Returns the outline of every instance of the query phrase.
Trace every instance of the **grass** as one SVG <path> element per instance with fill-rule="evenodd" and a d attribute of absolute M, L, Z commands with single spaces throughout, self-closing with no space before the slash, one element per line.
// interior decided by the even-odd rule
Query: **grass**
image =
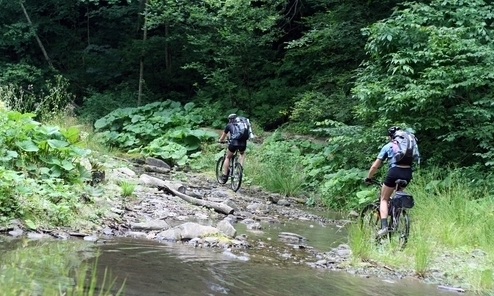
<path fill-rule="evenodd" d="M 138 185 L 132 182 L 125 181 L 121 181 L 117 183 L 121 187 L 122 191 L 122 196 L 125 197 L 130 197 L 134 195 L 135 188 Z"/>
<path fill-rule="evenodd" d="M 43 121 L 43 123 L 49 125 L 59 126 L 61 127 L 74 126 L 78 128 L 80 132 L 80 140 L 83 146 L 88 149 L 98 154 L 107 155 L 111 155 L 118 152 L 113 150 L 109 147 L 105 145 L 100 140 L 100 136 L 94 132 L 94 128 L 88 123 L 81 122 L 79 118 L 75 116 L 71 115 L 67 113 L 60 112 L 50 115 L 52 116 L 44 116 L 44 118 L 49 118 Z"/>
<path fill-rule="evenodd" d="M 492 234 L 494 230 L 494 197 L 489 195 L 487 188 L 471 188 L 466 181 L 459 178 L 452 174 L 448 176 L 440 175 L 433 171 L 414 174 L 414 180 L 406 190 L 414 195 L 415 207 L 409 211 L 411 222 L 410 238 L 405 250 L 399 250 L 393 245 L 375 245 L 365 246 L 362 242 L 362 234 L 351 229 L 349 242 L 355 256 L 361 259 L 371 259 L 397 268 L 402 267 L 412 267 L 415 274 L 421 277 L 426 277 L 430 275 L 430 270 L 439 270 L 447 275 L 443 280 L 442 284 L 459 285 L 470 291 L 479 292 L 494 292 L 494 275 L 492 267 L 494 263 L 494 238 Z M 439 182 L 435 180 L 447 180 Z"/>
<path fill-rule="evenodd" d="M 296 196 L 302 192 L 304 181 L 305 183 L 305 176 L 302 172 L 302 169 L 300 165 L 296 163 L 265 163 L 261 161 L 257 155 L 253 153 L 245 160 L 245 169 L 248 173 L 252 183 L 259 185 L 265 189 L 272 192 L 279 193 L 286 196 Z"/>
<path fill-rule="evenodd" d="M 373 241 L 371 238 L 371 231 L 370 227 L 361 227 L 360 223 L 355 223 L 350 226 L 349 231 L 349 245 L 353 253 L 354 259 L 358 258 L 364 261 L 371 259 L 370 252 L 372 247 Z"/>

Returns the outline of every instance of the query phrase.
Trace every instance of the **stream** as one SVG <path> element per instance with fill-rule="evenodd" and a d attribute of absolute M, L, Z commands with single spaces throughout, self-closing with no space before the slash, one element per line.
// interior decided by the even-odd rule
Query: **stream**
<path fill-rule="evenodd" d="M 264 231 L 246 231 L 239 223 L 238 232 L 248 234 L 258 245 L 267 242 L 275 247 L 252 248 L 248 250 L 239 250 L 200 248 L 184 243 L 172 243 L 126 238 L 111 238 L 95 242 L 73 239 L 64 241 L 48 239 L 38 240 L 0 238 L 0 278 L 15 277 L 10 283 L 34 287 L 39 291 L 46 285 L 70 284 L 72 280 L 62 273 L 67 267 L 76 266 L 82 262 L 96 268 L 98 283 L 102 283 L 105 276 L 115 281 L 113 290 L 117 291 L 124 283 L 124 295 L 267 295 L 332 295 L 337 296 L 354 295 L 450 295 L 454 293 L 440 290 L 435 285 L 428 285 L 412 280 L 387 280 L 374 277 L 365 277 L 338 271 L 331 271 L 309 267 L 291 246 L 278 240 L 276 235 L 280 232 L 302 233 L 307 239 L 305 248 L 329 249 L 343 242 L 347 234 L 342 229 L 335 226 L 326 226 L 307 221 L 278 224 L 264 224 Z M 289 256 L 285 256 L 283 248 L 290 249 Z M 29 295 L 39 295 L 33 292 Z"/>

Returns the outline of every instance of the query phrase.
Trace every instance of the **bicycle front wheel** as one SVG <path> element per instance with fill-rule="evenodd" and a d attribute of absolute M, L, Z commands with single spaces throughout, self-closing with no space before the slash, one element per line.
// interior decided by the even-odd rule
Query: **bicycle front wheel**
<path fill-rule="evenodd" d="M 223 184 L 227 183 L 225 182 L 227 181 L 222 180 L 222 176 L 223 172 L 222 171 L 224 160 L 224 155 L 217 160 L 216 169 L 216 178 L 218 182 L 218 183 Z"/>
<path fill-rule="evenodd" d="M 235 193 L 240 188 L 243 176 L 243 169 L 240 163 L 236 162 L 235 163 L 233 168 L 233 172 L 231 174 L 231 188 Z"/>
<path fill-rule="evenodd" d="M 379 208 L 379 204 L 375 202 L 366 206 L 361 212 L 360 217 L 360 225 L 361 229 L 366 230 L 370 230 L 370 234 L 374 236 L 377 231 L 380 230 L 381 226 L 381 218 Z"/>

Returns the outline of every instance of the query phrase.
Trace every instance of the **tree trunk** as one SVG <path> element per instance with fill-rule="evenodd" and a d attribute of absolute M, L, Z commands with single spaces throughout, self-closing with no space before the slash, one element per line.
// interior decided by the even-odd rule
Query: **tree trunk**
<path fill-rule="evenodd" d="M 142 90 L 143 81 L 144 69 L 144 63 L 145 51 L 143 48 L 141 52 L 140 65 L 139 81 L 138 92 L 138 97 L 137 106 L 141 106 Z M 143 47 L 147 39 L 147 31 L 146 20 L 146 16 L 144 16 L 143 27 L 143 40 L 142 45 Z M 144 0 L 144 12 L 146 9 L 146 7 L 148 0 Z"/>
<path fill-rule="evenodd" d="M 169 29 L 169 25 L 167 21 L 165 24 L 165 40 L 166 38 L 165 47 L 165 64 L 167 73 L 170 73 L 171 71 L 171 58 L 169 52 L 168 41 Z"/>
<path fill-rule="evenodd" d="M 144 184 L 148 186 L 157 187 L 158 189 L 171 194 L 177 196 L 186 201 L 192 204 L 214 209 L 216 211 L 227 215 L 233 213 L 234 209 L 226 204 L 209 201 L 204 200 L 195 198 L 184 193 L 186 190 L 184 186 L 177 182 L 166 181 L 155 177 L 150 176 L 146 174 L 142 174 L 140 177 L 140 181 Z"/>
<path fill-rule="evenodd" d="M 39 37 L 35 31 L 32 25 L 32 23 L 25 7 L 21 1 L 19 1 L 19 2 L 27 20 L 30 27 L 33 32 L 39 46 L 46 60 L 51 68 L 54 68 L 50 58 L 49 57 Z"/>

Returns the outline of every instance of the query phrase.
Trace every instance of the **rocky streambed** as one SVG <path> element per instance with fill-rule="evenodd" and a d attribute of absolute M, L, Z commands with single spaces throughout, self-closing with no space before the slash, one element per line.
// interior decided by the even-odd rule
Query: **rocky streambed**
<path fill-rule="evenodd" d="M 220 249 L 237 258 L 249 260 L 249 254 L 261 252 L 264 258 L 268 257 L 281 263 L 298 265 L 303 264 L 319 269 L 338 270 L 364 277 L 377 277 L 390 280 L 406 279 L 424 281 L 437 284 L 440 288 L 463 293 L 463 288 L 450 287 L 444 284 L 444 275 L 438 270 L 425 279 L 417 277 L 411 268 L 398 269 L 370 261 L 352 265 L 352 251 L 345 242 L 324 250 L 312 247 L 303 234 L 283 231 L 277 234 L 277 243 L 258 239 L 252 234 L 262 232 L 265 225 L 274 225 L 288 221 L 295 223 L 308 221 L 319 224 L 332 225 L 344 229 L 355 218 L 332 219 L 310 212 L 299 198 L 284 197 L 277 194 L 266 192 L 255 186 L 245 186 L 235 193 L 229 189 L 227 185 L 220 185 L 213 176 L 172 170 L 166 163 L 156 159 L 149 159 L 142 163 L 132 163 L 109 166 L 105 173 L 105 181 L 99 185 L 105 190 L 105 196 L 98 201 L 102 208 L 108 209 L 102 217 L 99 225 L 77 229 L 61 229 L 28 231 L 19 223 L 14 222 L 2 230 L 12 236 L 26 236 L 37 239 L 50 236 L 60 239 L 71 239 L 75 238 L 102 243 L 117 237 L 129 237 L 182 244 L 184 248 L 211 248 Z M 122 196 L 121 183 L 136 184 L 133 194 L 126 197 Z M 236 230 L 241 223 L 245 231 L 240 233 Z"/>

